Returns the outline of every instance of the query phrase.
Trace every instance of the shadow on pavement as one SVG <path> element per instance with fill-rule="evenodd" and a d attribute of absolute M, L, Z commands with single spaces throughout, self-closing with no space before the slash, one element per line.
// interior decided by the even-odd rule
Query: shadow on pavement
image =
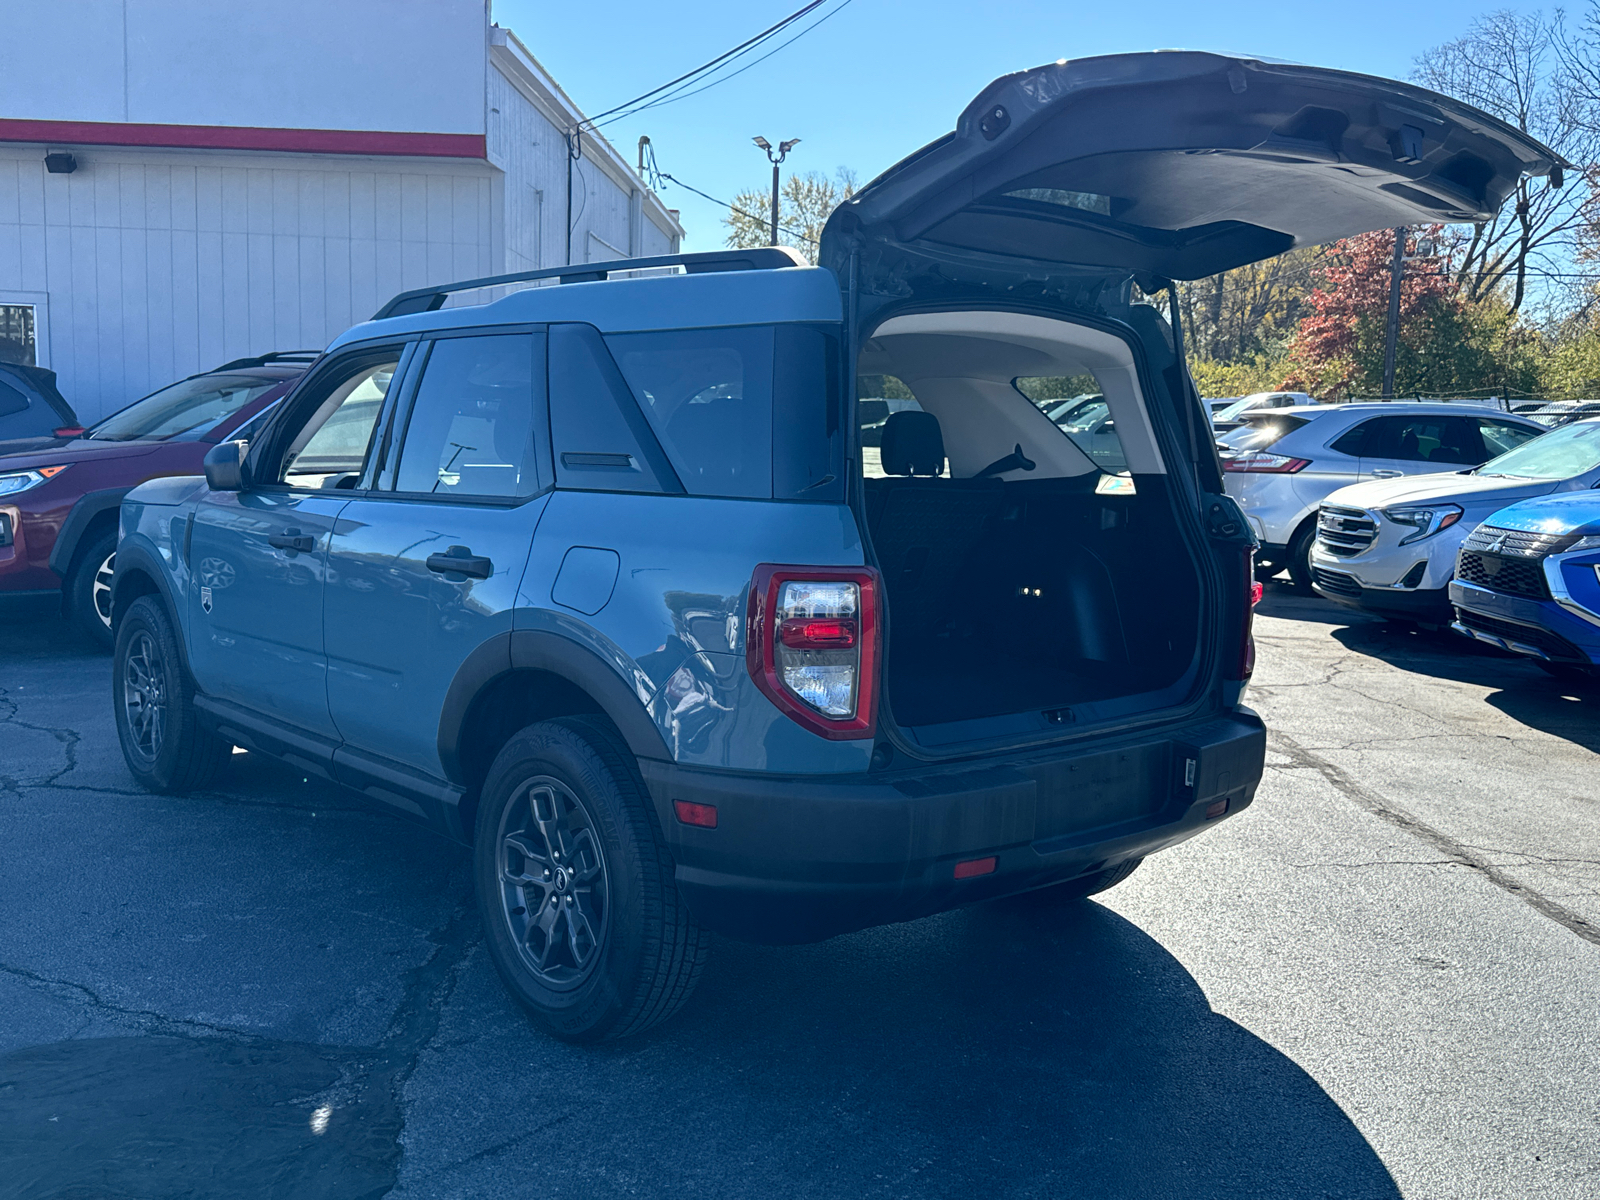
<path fill-rule="evenodd" d="M 1153 1197 L 1395 1197 L 1399 1194 L 1386 1169 L 1348 1117 L 1294 1061 L 1211 1009 L 1194 980 L 1164 948 L 1133 924 L 1095 903 L 1040 906 L 1024 900 L 996 903 L 809 947 L 774 949 L 720 943 L 703 988 L 684 1015 L 646 1042 L 584 1051 L 548 1047 L 536 1056 L 591 1055 L 590 1077 L 622 1130 L 563 1128 L 519 1145 L 515 1156 L 546 1160 L 540 1141 L 580 1159 L 609 1155 L 618 1169 L 643 1169 L 657 1195 Z M 573 1180 L 550 1179 L 555 1194 L 578 1194 Z M 654 1087 L 670 1080 L 670 1104 L 661 1111 Z M 490 1102 L 517 1106 L 510 1094 Z"/>

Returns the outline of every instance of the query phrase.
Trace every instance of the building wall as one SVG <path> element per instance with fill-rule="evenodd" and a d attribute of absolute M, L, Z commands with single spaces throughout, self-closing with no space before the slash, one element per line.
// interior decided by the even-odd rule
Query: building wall
<path fill-rule="evenodd" d="M 45 302 L 39 361 L 57 372 L 61 391 L 90 422 L 177 378 L 237 357 L 277 350 L 318 349 L 401 290 L 497 272 L 499 172 L 483 162 L 362 159 L 308 155 L 242 155 L 121 149 L 81 150 L 79 170 L 69 175 L 46 173 L 39 147 L 0 146 L 0 302 Z"/>
<path fill-rule="evenodd" d="M 15 0 L 4 5 L 4 36 L 0 38 L 0 116 L 13 119 L 483 134 L 487 0 L 254 0 L 244 3 L 209 0 Z"/>

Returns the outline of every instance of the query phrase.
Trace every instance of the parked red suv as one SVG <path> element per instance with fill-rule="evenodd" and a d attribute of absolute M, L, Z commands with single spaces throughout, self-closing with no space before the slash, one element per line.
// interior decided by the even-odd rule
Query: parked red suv
<path fill-rule="evenodd" d="M 110 591 L 121 499 L 130 489 L 154 477 L 203 474 L 202 459 L 211 446 L 227 438 L 247 438 L 260 417 L 281 398 L 319 355 L 302 350 L 240 359 L 185 379 L 138 400 L 74 438 L 0 457 L 0 600 L 23 602 L 60 597 L 67 615 L 97 644 L 110 649 Z"/>

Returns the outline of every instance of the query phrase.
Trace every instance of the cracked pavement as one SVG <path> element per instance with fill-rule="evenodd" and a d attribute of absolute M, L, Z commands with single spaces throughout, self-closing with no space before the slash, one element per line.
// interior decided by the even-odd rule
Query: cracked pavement
<path fill-rule="evenodd" d="M 1258 619 L 1259 666 L 1251 697 L 1272 729 L 1267 776 L 1251 810 L 1152 861 L 1099 901 L 1059 910 L 1009 901 L 797 948 L 717 944 L 697 998 L 667 1026 L 627 1042 L 580 1050 L 539 1036 L 509 1001 L 481 949 L 464 853 L 329 786 L 239 752 L 215 792 L 180 799 L 143 794 L 125 774 L 110 718 L 109 660 L 78 645 L 57 619 L 0 623 L 0 1177 L 12 1196 L 558 1197 L 683 1196 L 1396 1197 L 1588 1198 L 1600 1193 L 1600 1011 L 1600 691 L 1572 692 L 1527 664 L 1400 629 L 1270 585 Z"/>

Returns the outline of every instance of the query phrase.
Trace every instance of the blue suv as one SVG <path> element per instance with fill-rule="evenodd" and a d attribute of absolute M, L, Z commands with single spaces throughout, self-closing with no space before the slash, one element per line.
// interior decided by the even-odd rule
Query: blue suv
<path fill-rule="evenodd" d="M 1055 64 L 997 80 L 962 115 L 955 132 L 903 161 L 838 209 L 824 230 L 818 267 L 778 248 L 574 266 L 408 292 L 335 341 L 249 444 L 231 440 L 208 453 L 205 476 L 147 483 L 124 500 L 114 588 L 114 709 L 128 769 L 159 791 L 204 788 L 238 745 L 335 779 L 472 847 L 489 952 L 510 991 L 553 1033 L 577 1041 L 647 1028 L 684 1003 L 703 965 L 708 931 L 764 942 L 801 942 L 1019 892 L 1055 902 L 1105 890 L 1142 861 L 1249 805 L 1263 770 L 1264 727 L 1240 701 L 1251 670 L 1251 533 L 1223 486 L 1207 415 L 1185 372 L 1173 284 L 1360 230 L 1428 220 L 1486 220 L 1523 176 L 1562 170 L 1552 153 L 1489 116 L 1402 83 L 1252 60 L 1176 52 Z M 1090 395 L 1108 410 L 1091 428 L 1051 419 L 1068 399 Z"/>
<path fill-rule="evenodd" d="M 1556 677 L 1600 677 L 1600 498 L 1591 491 L 1523 500 L 1495 513 L 1462 542 L 1449 595 L 1457 613 L 1453 629 L 1477 640 L 1527 656 Z M 1586 422 L 1581 428 L 1600 439 L 1600 422 Z"/>

